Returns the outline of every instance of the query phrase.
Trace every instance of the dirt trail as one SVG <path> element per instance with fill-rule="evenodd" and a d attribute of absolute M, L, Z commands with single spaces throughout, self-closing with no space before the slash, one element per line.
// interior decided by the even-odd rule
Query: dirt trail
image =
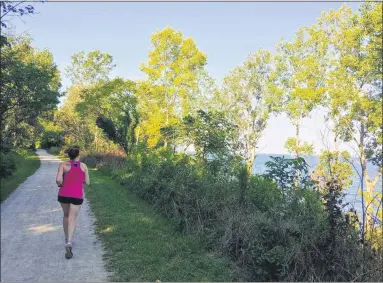
<path fill-rule="evenodd" d="M 81 208 L 73 241 L 73 258 L 69 260 L 65 259 L 64 236 L 62 225 L 62 212 L 61 207 L 57 200 L 58 189 L 55 183 L 55 177 L 60 160 L 43 150 L 36 151 L 41 159 L 41 167 L 22 184 L 1 205 L 1 281 L 73 281 L 87 281 L 98 282 L 107 281 L 108 274 L 105 270 L 102 258 L 103 251 L 100 243 L 95 235 L 93 227 L 93 221 L 87 201 L 85 201 Z"/>

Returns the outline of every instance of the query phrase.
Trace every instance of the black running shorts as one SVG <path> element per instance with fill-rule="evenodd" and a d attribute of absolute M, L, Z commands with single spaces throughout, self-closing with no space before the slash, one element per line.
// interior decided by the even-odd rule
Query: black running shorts
<path fill-rule="evenodd" d="M 83 203 L 83 199 L 76 198 L 70 197 L 68 197 L 58 196 L 58 200 L 60 203 L 64 203 L 76 205 L 81 205 Z"/>

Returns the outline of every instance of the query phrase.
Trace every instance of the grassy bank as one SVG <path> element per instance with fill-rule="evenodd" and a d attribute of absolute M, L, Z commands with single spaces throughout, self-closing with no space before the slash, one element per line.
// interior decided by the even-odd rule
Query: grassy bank
<path fill-rule="evenodd" d="M 381 259 L 373 255 L 371 249 L 363 251 L 354 220 L 341 213 L 341 194 L 329 193 L 322 196 L 314 188 L 309 175 L 297 160 L 275 160 L 269 164 L 270 171 L 267 176 L 254 176 L 248 178 L 246 168 L 238 166 L 238 160 L 216 160 L 205 162 L 166 150 L 141 150 L 130 155 L 122 165 L 118 163 L 120 157 L 96 155 L 82 157 L 85 163 L 103 170 L 108 169 L 106 176 L 112 176 L 123 185 L 120 198 L 127 201 L 136 196 L 152 209 L 175 225 L 176 229 L 168 228 L 164 230 L 176 230 L 192 237 L 199 234 L 201 241 L 196 247 L 204 247 L 228 258 L 241 269 L 241 277 L 234 277 L 234 281 L 312 281 L 314 277 L 316 281 L 381 281 Z M 151 226 L 151 220 L 132 215 L 128 208 L 120 221 L 132 225 L 130 217 L 142 222 L 147 221 L 148 231 Z M 174 277 L 162 279 L 166 281 L 202 281 L 198 278 L 184 278 L 176 273 Z M 102 228 L 106 234 L 116 227 L 106 222 Z M 118 207 L 111 207 L 110 218 L 119 213 Z M 335 261 L 343 268 L 331 271 Z M 169 249 L 176 247 L 178 242 L 169 243 Z M 134 239 L 127 227 L 126 237 Z M 126 280 L 140 280 L 141 276 L 133 279 L 127 275 Z M 294 180 L 298 171 L 300 178 L 297 184 Z M 155 239 L 150 239 L 147 244 L 157 244 Z M 223 281 L 230 281 L 230 277 L 223 275 Z M 149 282 L 156 278 L 144 278 Z M 108 194 L 108 188 L 104 188 L 104 193 Z M 336 190 L 329 186 L 327 191 Z M 121 265 L 121 272 L 127 272 Z M 109 197 L 100 195 L 100 199 Z M 153 237 L 150 231 L 147 237 Z M 147 262 L 143 262 L 142 266 L 147 266 Z M 181 268 L 181 273 L 188 268 Z M 368 276 L 362 277 L 364 271 Z M 364 258 L 363 253 L 370 255 Z M 130 204 L 120 204 L 126 207 Z M 189 257 L 179 256 L 184 259 Z"/>
<path fill-rule="evenodd" d="M 209 254 L 195 238 L 177 233 L 170 222 L 158 214 L 144 201 L 112 179 L 106 174 L 100 171 L 91 170 L 91 185 L 86 192 L 96 219 L 96 229 L 106 249 L 105 259 L 108 267 L 115 275 L 112 281 L 153 281 L 157 280 L 166 281 L 225 281 L 240 280 L 240 275 L 236 274 L 235 270 L 227 260 L 220 258 L 213 254 Z"/>
<path fill-rule="evenodd" d="M 11 154 L 13 155 L 17 165 L 17 168 L 13 175 L 3 179 L 1 179 L 1 202 L 5 200 L 14 190 L 30 176 L 35 173 L 40 166 L 40 161 L 37 155 L 34 151 L 28 150 L 29 151 L 24 151 L 12 152 Z"/>

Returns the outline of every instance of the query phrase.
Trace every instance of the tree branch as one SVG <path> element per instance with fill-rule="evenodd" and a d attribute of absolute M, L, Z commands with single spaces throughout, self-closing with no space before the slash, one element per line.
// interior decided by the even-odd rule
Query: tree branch
<path fill-rule="evenodd" d="M 383 167 L 381 167 L 383 166 L 379 167 L 378 172 L 374 179 L 375 180 L 370 181 L 370 184 L 373 186 L 371 187 L 375 187 L 378 181 L 381 176 L 383 171 Z"/>
<path fill-rule="evenodd" d="M 22 1 L 17 4 L 13 6 L 9 9 L 8 10 L 5 14 L 3 14 L 0 18 L 1 19 L 5 16 L 11 11 L 21 4 L 27 1 Z"/>

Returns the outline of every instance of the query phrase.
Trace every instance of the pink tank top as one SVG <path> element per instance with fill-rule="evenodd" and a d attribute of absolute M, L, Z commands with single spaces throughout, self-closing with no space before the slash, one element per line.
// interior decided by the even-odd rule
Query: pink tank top
<path fill-rule="evenodd" d="M 84 171 L 82 171 L 80 164 L 82 164 L 78 161 L 70 161 L 71 169 L 64 175 L 63 180 L 63 184 L 58 193 L 59 196 L 77 198 L 82 199 L 83 197 L 83 183 L 85 179 L 85 175 Z"/>

